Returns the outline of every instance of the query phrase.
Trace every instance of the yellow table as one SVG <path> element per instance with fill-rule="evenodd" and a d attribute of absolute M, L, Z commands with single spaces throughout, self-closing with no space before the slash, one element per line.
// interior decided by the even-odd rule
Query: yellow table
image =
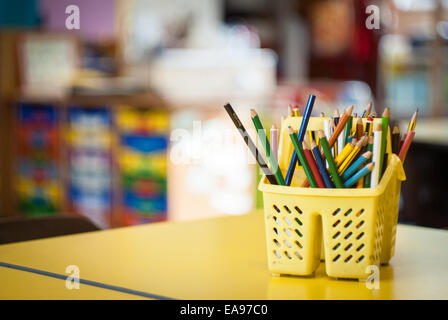
<path fill-rule="evenodd" d="M 139 299 L 140 297 L 135 295 L 123 293 L 111 290 L 81 284 L 78 289 L 67 289 L 64 281 L 54 278 L 42 276 L 27 272 L 6 268 L 0 268 L 0 300 L 9 299 L 30 299 L 34 300 L 45 299 L 62 299 L 66 300 L 93 299 L 123 300 L 134 299 Z"/>
<path fill-rule="evenodd" d="M 369 290 L 364 282 L 332 279 L 326 277 L 323 264 L 318 269 L 315 277 L 272 277 L 267 268 L 263 218 L 261 211 L 244 216 L 219 218 L 179 223 L 162 223 L 39 240 L 0 246 L 0 261 L 64 275 L 67 265 L 77 265 L 80 269 L 80 278 L 178 299 L 448 299 L 448 249 L 448 231 L 398 225 L 396 255 L 389 266 L 381 267 L 380 290 Z M 2 297 L 8 296 L 3 292 L 14 286 L 14 282 L 7 282 L 6 286 L 0 285 Z M 12 297 L 28 297 L 27 288 L 22 287 L 23 294 L 16 292 Z M 7 277 L 4 272 L 11 272 L 0 266 L 0 279 Z M 93 291 L 84 298 L 97 297 Z M 30 275 L 18 270 L 23 274 L 23 281 Z M 47 279 L 52 282 L 63 280 Z"/>

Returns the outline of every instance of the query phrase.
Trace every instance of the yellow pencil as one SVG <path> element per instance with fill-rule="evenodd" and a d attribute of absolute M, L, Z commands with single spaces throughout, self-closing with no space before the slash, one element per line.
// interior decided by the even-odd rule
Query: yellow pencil
<path fill-rule="evenodd" d="M 292 108 L 292 107 L 290 104 L 288 107 L 288 117 L 293 117 L 294 115 Z"/>
<path fill-rule="evenodd" d="M 297 105 L 294 105 L 293 108 L 292 107 L 294 117 L 299 117 L 300 115 L 300 111 Z"/>
<path fill-rule="evenodd" d="M 355 137 L 352 141 L 352 142 L 347 143 L 340 154 L 335 158 L 335 162 L 338 167 L 352 151 L 354 147 L 357 142 L 357 140 Z"/>
<path fill-rule="evenodd" d="M 342 163 L 338 169 L 339 174 L 342 174 L 349 166 L 361 149 L 366 143 L 368 141 L 368 137 L 367 136 L 363 136 L 357 143 L 354 147 L 352 151 L 349 155 Z"/>
<path fill-rule="evenodd" d="M 415 111 L 411 119 L 411 121 L 408 128 L 408 132 L 413 131 L 415 130 L 416 124 L 418 117 L 418 111 L 419 110 Z"/>

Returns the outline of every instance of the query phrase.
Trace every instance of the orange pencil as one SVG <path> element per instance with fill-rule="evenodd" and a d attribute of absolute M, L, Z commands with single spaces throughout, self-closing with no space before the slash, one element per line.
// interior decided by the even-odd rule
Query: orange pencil
<path fill-rule="evenodd" d="M 351 115 L 354 108 L 353 104 L 345 110 L 336 127 L 332 135 L 328 141 L 330 148 L 334 145 L 337 140 L 340 133 L 341 133 L 345 126 L 348 120 Z"/>

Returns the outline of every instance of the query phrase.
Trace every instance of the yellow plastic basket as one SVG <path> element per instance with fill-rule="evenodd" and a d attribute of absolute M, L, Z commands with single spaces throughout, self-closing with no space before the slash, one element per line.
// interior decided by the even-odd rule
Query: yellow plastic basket
<path fill-rule="evenodd" d="M 377 188 L 324 189 L 298 187 L 303 183 L 305 176 L 302 167 L 298 166 L 290 187 L 269 184 L 264 176 L 260 182 L 259 187 L 263 195 L 268 263 L 270 271 L 277 274 L 312 275 L 320 263 L 321 251 L 324 247 L 326 272 L 330 277 L 364 279 L 370 275 L 367 270 L 368 266 L 388 263 L 394 253 L 396 229 L 401 182 L 405 180 L 405 176 L 401 161 L 393 153 L 388 162 L 388 166 Z M 282 122 L 279 150 L 279 165 L 285 175 L 293 149 L 288 132 L 288 125 L 298 131 L 302 117 L 290 118 Z M 323 118 L 311 118 L 308 125 L 308 130 L 318 130 L 323 128 Z M 390 142 L 388 138 L 387 149 L 390 153 Z"/>

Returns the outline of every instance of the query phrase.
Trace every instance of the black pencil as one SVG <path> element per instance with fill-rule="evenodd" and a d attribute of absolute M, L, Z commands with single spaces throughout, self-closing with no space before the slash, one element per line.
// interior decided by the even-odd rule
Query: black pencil
<path fill-rule="evenodd" d="M 276 179 L 274 175 L 266 163 L 261 154 L 258 150 L 238 117 L 232 107 L 228 102 L 224 107 L 227 112 L 238 130 L 243 138 L 243 139 L 254 156 L 257 162 L 271 184 L 278 184 Z"/>
<path fill-rule="evenodd" d="M 396 126 L 394 126 L 392 136 L 392 152 L 397 155 L 398 155 L 399 151 L 400 139 L 400 132 L 398 127 Z"/>

